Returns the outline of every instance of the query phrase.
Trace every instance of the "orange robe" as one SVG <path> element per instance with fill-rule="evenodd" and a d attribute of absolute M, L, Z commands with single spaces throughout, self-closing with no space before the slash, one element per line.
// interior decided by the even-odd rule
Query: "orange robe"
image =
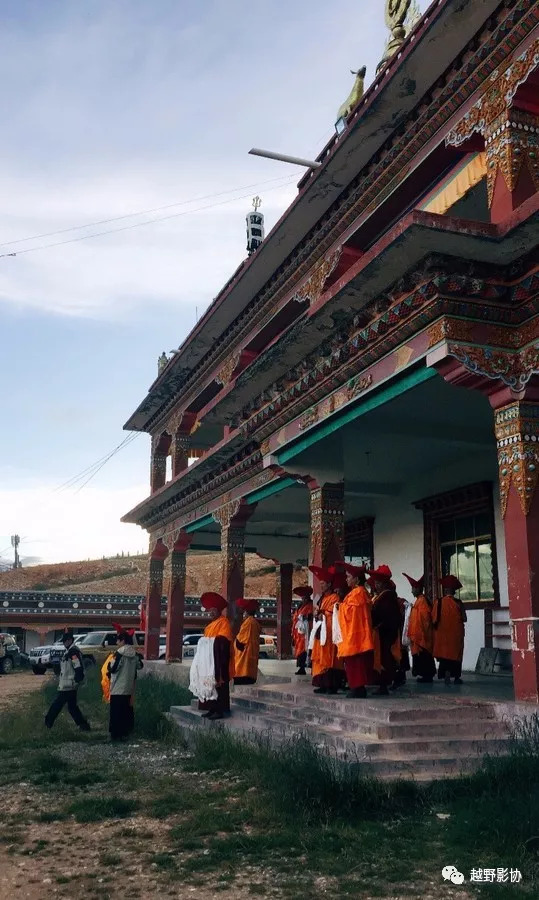
<path fill-rule="evenodd" d="M 465 614 L 458 601 L 451 595 L 447 595 L 434 602 L 433 621 L 435 626 L 434 637 L 433 655 L 438 659 L 462 661 L 464 646 L 464 628 Z"/>
<path fill-rule="evenodd" d="M 408 635 L 410 642 L 410 648 L 412 655 L 417 655 L 422 651 L 426 651 L 432 655 L 433 649 L 433 633 L 432 610 L 425 596 L 420 593 L 416 598 L 410 613 L 408 624 Z"/>
<path fill-rule="evenodd" d="M 229 641 L 230 645 L 229 674 L 229 680 L 233 679 L 235 671 L 233 644 L 234 639 L 230 620 L 225 616 L 221 615 L 216 619 L 209 623 L 204 630 L 204 637 L 211 638 L 224 638 Z M 218 684 L 223 681 L 219 678 L 215 677 Z"/>
<path fill-rule="evenodd" d="M 298 631 L 297 628 L 300 618 L 304 617 L 305 618 L 312 617 L 313 613 L 313 603 L 311 601 L 302 604 L 295 612 L 292 619 L 292 641 L 294 649 L 294 656 L 296 659 L 303 653 L 307 652 L 308 648 L 308 639 L 305 634 Z"/>
<path fill-rule="evenodd" d="M 323 615 L 326 621 L 326 642 L 323 646 L 319 639 L 319 633 L 315 639 L 311 655 L 312 667 L 312 674 L 313 678 L 323 674 L 331 669 L 343 669 L 343 663 L 338 657 L 337 647 L 332 640 L 332 625 L 333 609 L 336 603 L 340 601 L 339 595 L 335 593 L 324 595 L 319 604 L 318 611 L 320 615 Z"/>
<path fill-rule="evenodd" d="M 237 635 L 236 641 L 244 646 L 243 650 L 238 649 L 237 643 L 234 644 L 235 678 L 251 678 L 256 681 L 258 673 L 258 667 L 260 643 L 260 636 L 262 627 L 254 616 L 250 615 L 243 619 L 241 626 Z"/>
<path fill-rule="evenodd" d="M 374 640 L 371 616 L 371 601 L 368 593 L 364 587 L 357 586 L 350 591 L 339 606 L 338 612 L 339 622 L 343 640 L 337 647 L 338 658 L 346 658 L 374 650 Z"/>

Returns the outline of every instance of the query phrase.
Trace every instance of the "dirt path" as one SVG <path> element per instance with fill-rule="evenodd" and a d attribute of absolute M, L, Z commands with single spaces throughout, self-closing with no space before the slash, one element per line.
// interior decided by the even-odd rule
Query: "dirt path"
<path fill-rule="evenodd" d="M 16 702 L 18 698 L 31 692 L 39 689 L 43 683 L 43 677 L 39 677 L 30 672 L 17 670 L 7 675 L 0 676 L 0 708 L 4 708 Z"/>

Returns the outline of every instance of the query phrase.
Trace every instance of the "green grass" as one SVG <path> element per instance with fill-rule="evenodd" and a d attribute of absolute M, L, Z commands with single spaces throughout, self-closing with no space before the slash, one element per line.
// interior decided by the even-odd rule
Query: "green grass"
<path fill-rule="evenodd" d="M 231 887 L 245 869 L 258 873 L 249 891 L 255 896 L 310 897 L 305 886 L 320 876 L 327 880 L 323 893 L 330 897 L 423 896 L 442 887 L 441 868 L 451 862 L 466 874 L 465 888 L 486 899 L 539 895 L 539 716 L 516 729 L 510 756 L 486 759 L 477 774 L 424 786 L 405 781 L 383 782 L 364 777 L 361 766 L 343 766 L 300 738 L 272 750 L 265 741 L 245 744 L 221 730 L 202 729 L 190 745 L 190 755 L 170 753 L 186 745 L 164 716 L 170 705 L 187 703 L 185 688 L 148 677 L 138 681 L 136 699 L 137 738 L 144 738 L 144 751 L 153 748 L 171 762 L 169 770 L 137 768 L 135 753 L 128 766 L 117 765 L 124 748 L 116 754 L 95 757 L 106 738 L 108 708 L 101 702 L 96 672 L 80 694 L 80 704 L 96 728 L 88 735 L 80 735 L 67 715 L 50 733 L 40 727 L 40 718 L 50 698 L 50 687 L 23 701 L 18 709 L 8 714 L 10 729 L 0 738 L 0 783 L 13 787 L 20 781 L 28 782 L 36 800 L 0 825 L 0 841 L 9 854 L 54 853 L 54 838 L 47 846 L 25 841 L 26 825 L 34 821 L 107 822 L 99 852 L 100 877 L 118 865 L 128 870 L 141 859 L 165 894 L 172 885 L 209 886 L 217 892 Z M 521 885 L 472 886 L 468 881 L 471 868 L 520 868 L 523 878 Z M 62 745 L 77 739 L 89 745 L 82 762 L 71 763 Z M 111 851 L 109 826 L 114 829 L 114 847 Z M 85 874 L 87 891 L 94 873 Z"/>

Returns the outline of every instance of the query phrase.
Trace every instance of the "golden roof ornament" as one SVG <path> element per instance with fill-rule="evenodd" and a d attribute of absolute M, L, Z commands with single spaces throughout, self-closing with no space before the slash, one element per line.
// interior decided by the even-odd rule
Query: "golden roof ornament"
<path fill-rule="evenodd" d="M 377 67 L 377 72 L 381 69 L 388 59 L 396 52 L 403 42 L 406 36 L 406 30 L 405 23 L 407 16 L 411 4 L 411 0 L 386 0 L 385 9 L 385 19 L 386 25 L 391 33 L 382 59 Z"/>
<path fill-rule="evenodd" d="M 343 123 L 344 129 L 346 120 L 349 115 L 363 96 L 364 90 L 364 81 L 366 73 L 366 67 L 364 66 L 358 70 L 350 70 L 352 74 L 357 75 L 351 91 L 344 103 L 340 106 L 337 116 L 337 121 L 336 126 L 338 131 L 343 129 L 339 129 L 339 123 Z"/>

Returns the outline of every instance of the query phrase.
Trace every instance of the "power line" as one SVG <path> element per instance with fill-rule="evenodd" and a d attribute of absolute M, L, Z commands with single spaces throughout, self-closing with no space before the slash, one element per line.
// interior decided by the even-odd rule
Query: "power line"
<path fill-rule="evenodd" d="M 73 231 L 93 227 L 142 215 L 145 215 L 179 206 L 181 206 L 244 190 L 257 188 L 262 186 L 286 179 L 290 179 L 291 175 L 286 175 L 264 181 L 236 187 L 231 189 L 176 202 L 162 206 L 142 210 L 122 215 L 75 226 L 70 226 L 66 228 L 0 243 L 0 247 L 4 247 L 67 233 Z"/>
<path fill-rule="evenodd" d="M 102 462 L 106 461 L 134 440 L 138 436 L 138 432 L 127 435 L 114 449 L 74 476 L 54 489 L 54 492 L 58 492 L 62 490 L 73 486 L 86 475 Z"/>
<path fill-rule="evenodd" d="M 134 441 L 139 436 L 139 432 L 135 432 L 129 435 L 115 447 L 99 459 L 68 480 L 54 489 L 53 493 L 57 493 L 64 490 L 75 487 L 87 474 L 92 476 L 114 456 Z"/>

